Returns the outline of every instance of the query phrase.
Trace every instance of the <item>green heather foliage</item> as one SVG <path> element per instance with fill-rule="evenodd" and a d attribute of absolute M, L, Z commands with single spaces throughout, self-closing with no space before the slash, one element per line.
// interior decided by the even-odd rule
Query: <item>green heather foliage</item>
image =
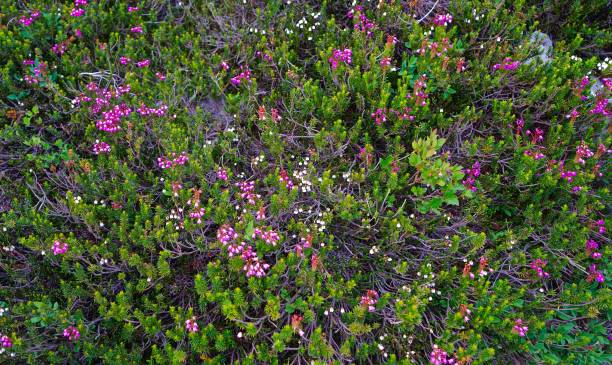
<path fill-rule="evenodd" d="M 8 364 L 548 364 L 610 364 L 610 316 L 610 181 L 612 70 L 609 57 L 612 44 L 608 0 L 389 0 L 353 2 L 335 1 L 75 0 L 0 1 L 0 364 Z"/>

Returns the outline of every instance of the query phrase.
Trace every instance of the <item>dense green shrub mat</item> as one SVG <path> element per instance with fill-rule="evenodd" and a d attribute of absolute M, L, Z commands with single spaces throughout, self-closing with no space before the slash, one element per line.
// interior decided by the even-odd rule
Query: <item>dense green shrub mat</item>
<path fill-rule="evenodd" d="M 609 0 L 391 0 L 369 1 L 244 0 L 218 1 L 0 0 L 0 364 L 589 364 L 610 364 L 610 211 L 609 176 L 611 95 Z"/>

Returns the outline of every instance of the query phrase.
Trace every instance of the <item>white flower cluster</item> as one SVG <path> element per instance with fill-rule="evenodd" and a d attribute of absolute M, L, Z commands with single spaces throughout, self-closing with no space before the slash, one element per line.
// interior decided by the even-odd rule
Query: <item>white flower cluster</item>
<path fill-rule="evenodd" d="M 313 39 L 312 35 L 321 24 L 319 20 L 321 13 L 319 12 L 313 12 L 307 15 L 311 18 L 309 22 L 307 16 L 303 16 L 296 24 L 296 27 L 301 34 L 308 33 L 307 39 L 310 41 Z M 292 35 L 295 31 L 286 27 L 285 32 L 288 35 Z"/>
<path fill-rule="evenodd" d="M 263 154 L 257 157 L 253 158 L 253 165 L 256 166 L 259 164 L 264 162 L 265 161 L 265 157 Z"/>
<path fill-rule="evenodd" d="M 174 220 L 178 223 L 175 224 L 175 230 L 179 230 L 184 228 L 183 220 L 182 215 L 183 217 L 183 208 L 178 208 L 177 210 L 173 209 L 171 210 L 171 214 L 167 216 L 167 220 L 166 224 L 168 225 L 172 224 L 170 220 Z"/>
<path fill-rule="evenodd" d="M 597 67 L 599 71 L 603 71 L 607 70 L 607 69 L 610 64 L 609 56 L 604 59 L 604 61 L 598 63 L 597 66 Z"/>
<path fill-rule="evenodd" d="M 294 178 L 298 181 L 298 187 L 301 192 L 306 193 L 312 191 L 312 182 L 308 178 L 308 172 L 307 168 L 309 161 L 309 157 L 305 157 L 304 161 L 298 162 L 298 166 L 303 168 L 300 170 L 294 170 L 292 174 Z"/>

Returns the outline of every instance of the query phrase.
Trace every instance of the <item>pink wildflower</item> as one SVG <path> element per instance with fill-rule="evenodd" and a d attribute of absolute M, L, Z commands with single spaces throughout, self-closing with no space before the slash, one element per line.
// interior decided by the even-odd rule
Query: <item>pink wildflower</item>
<path fill-rule="evenodd" d="M 80 335 L 80 334 L 77 328 L 73 326 L 70 326 L 63 330 L 63 336 L 67 338 L 70 341 L 75 341 L 79 339 Z"/>
<path fill-rule="evenodd" d="M 599 283 L 603 283 L 605 280 L 604 276 L 602 272 L 597 270 L 597 266 L 596 264 L 592 264 L 589 268 L 589 273 L 587 277 L 587 282 L 591 282 L 594 280 L 598 282 Z"/>
<path fill-rule="evenodd" d="M 347 13 L 347 16 L 352 19 L 354 18 L 354 29 L 361 32 L 367 34 L 365 35 L 370 36 L 373 34 L 373 30 L 376 28 L 376 24 L 366 16 L 363 7 L 359 5 L 357 5 Z M 355 14 L 357 16 L 355 19 Z"/>
<path fill-rule="evenodd" d="M 237 75 L 232 78 L 231 78 L 230 82 L 235 86 L 237 86 L 244 82 L 244 83 L 248 83 L 249 82 L 251 77 L 251 73 L 249 69 L 242 66 L 241 67 L 241 72 Z"/>
<path fill-rule="evenodd" d="M 232 227 L 226 224 L 226 225 L 221 226 L 217 231 L 217 238 L 223 246 L 225 246 L 229 243 L 237 239 L 238 235 Z"/>
<path fill-rule="evenodd" d="M 465 170 L 465 174 L 467 175 L 466 179 L 463 181 L 463 185 L 468 189 L 474 192 L 478 191 L 476 186 L 474 186 L 474 185 L 481 172 L 480 168 L 480 164 L 477 160 L 476 162 L 474 162 L 471 168 Z"/>
<path fill-rule="evenodd" d="M 158 166 L 162 169 L 168 169 L 176 166 L 183 165 L 189 160 L 187 154 L 184 150 L 179 156 L 174 152 L 171 153 L 169 157 L 164 156 L 158 157 Z"/>
<path fill-rule="evenodd" d="M 258 220 L 262 220 L 266 219 L 265 208 L 266 207 L 262 207 L 257 211 L 256 215 L 256 219 Z"/>
<path fill-rule="evenodd" d="M 520 63 L 519 61 L 512 61 L 511 57 L 506 57 L 501 64 L 496 64 L 493 66 L 493 70 L 497 70 L 501 68 L 505 70 L 509 70 L 509 71 L 517 69 L 519 67 Z"/>
<path fill-rule="evenodd" d="M 269 264 L 259 260 L 255 251 L 253 251 L 252 246 L 248 246 L 242 253 L 241 257 L 245 264 L 242 269 L 247 272 L 245 276 L 250 277 L 254 276 L 259 278 L 265 276 L 266 272 L 269 268 Z"/>
<path fill-rule="evenodd" d="M 79 17 L 85 14 L 85 10 L 82 8 L 76 7 L 71 10 L 70 15 L 73 17 Z"/>
<path fill-rule="evenodd" d="M 54 255 L 63 254 L 65 254 L 67 251 L 69 247 L 70 246 L 66 243 L 65 243 L 55 240 L 52 246 L 52 251 Z"/>
<path fill-rule="evenodd" d="M 140 68 L 148 67 L 150 65 L 150 61 L 149 59 L 145 59 L 136 63 L 136 66 Z"/>
<path fill-rule="evenodd" d="M 585 159 L 587 159 L 593 156 L 594 154 L 589 148 L 587 144 L 583 141 L 581 141 L 580 145 L 577 147 L 576 152 L 576 162 L 577 162 L 584 165 L 585 163 Z"/>
<path fill-rule="evenodd" d="M 374 312 L 375 310 L 375 305 L 377 304 L 379 296 L 377 292 L 373 290 L 367 290 L 365 295 L 361 297 L 360 304 L 362 306 L 367 308 L 369 312 Z"/>
<path fill-rule="evenodd" d="M 11 339 L 7 336 L 6 335 L 2 335 L 0 338 L 0 346 L 5 348 L 9 348 L 12 347 L 13 344 Z"/>
<path fill-rule="evenodd" d="M 349 65 L 352 63 L 352 52 L 350 49 L 346 48 L 344 50 L 334 49 L 332 55 L 328 60 L 330 63 L 333 70 L 335 70 L 340 62 Z"/>
<path fill-rule="evenodd" d="M 111 149 L 110 145 L 108 143 L 104 142 L 99 142 L 99 140 L 96 140 L 96 142 L 93 146 L 93 153 L 97 155 L 102 154 L 109 153 Z"/>
<path fill-rule="evenodd" d="M 455 364 L 455 359 L 451 357 L 449 359 L 448 354 L 448 353 L 440 348 L 436 345 L 434 345 L 432 351 L 430 355 L 430 363 L 434 365 L 438 365 Z"/>
<path fill-rule="evenodd" d="M 286 171 L 284 169 L 280 171 L 279 176 L 280 174 L 279 180 L 281 183 L 285 183 L 284 184 L 287 189 L 287 190 L 291 190 L 294 188 L 294 184 L 292 180 L 289 177 Z"/>
<path fill-rule="evenodd" d="M 602 257 L 601 253 L 597 252 L 598 247 L 599 249 L 599 244 L 595 241 L 591 239 L 587 239 L 586 243 L 585 244 L 586 253 L 593 258 L 597 259 Z"/>
<path fill-rule="evenodd" d="M 607 116 L 612 115 L 612 111 L 610 111 L 607 107 L 608 103 L 608 99 L 607 98 L 599 97 L 594 108 L 590 110 L 591 115 L 592 114 L 602 114 L 603 116 Z"/>
<path fill-rule="evenodd" d="M 255 193 L 254 192 L 255 185 L 254 181 L 246 181 L 235 184 L 240 188 L 240 194 L 241 198 L 246 200 L 249 204 L 253 205 L 255 204 L 255 200 L 257 197 Z"/>
<path fill-rule="evenodd" d="M 380 125 L 386 121 L 386 117 L 387 118 L 385 109 L 379 108 L 375 111 L 376 112 L 371 113 L 371 117 L 375 119 L 375 123 L 376 125 Z"/>
<path fill-rule="evenodd" d="M 516 319 L 515 321 L 515 325 L 513 326 L 512 333 L 518 334 L 521 337 L 525 337 L 528 330 L 528 326 L 524 324 L 522 319 Z"/>
<path fill-rule="evenodd" d="M 448 14 L 439 14 L 434 17 L 433 23 L 438 26 L 446 26 L 451 23 L 452 23 L 453 17 L 452 15 L 447 13 Z"/>
<path fill-rule="evenodd" d="M 605 222 L 603 219 L 601 219 L 595 222 L 596 225 L 599 233 L 603 234 L 606 233 Z"/>
<path fill-rule="evenodd" d="M 185 321 L 185 326 L 188 332 L 193 333 L 197 332 L 199 328 L 197 322 L 196 324 L 196 319 L 197 318 L 193 317 L 192 318 Z"/>
<path fill-rule="evenodd" d="M 163 104 L 159 107 L 157 108 L 153 108 L 147 107 L 143 102 L 140 107 L 136 110 L 141 116 L 147 116 L 152 115 L 160 117 L 166 114 L 167 110 L 168 110 L 168 106 Z"/>
<path fill-rule="evenodd" d="M 538 277 L 543 278 L 547 278 L 550 276 L 548 272 L 544 271 L 544 267 L 547 265 L 547 261 L 538 258 L 538 259 L 534 260 L 530 265 L 531 268 L 537 272 Z"/>
<path fill-rule="evenodd" d="M 202 208 L 202 207 L 194 211 L 189 214 L 190 218 L 195 219 L 197 219 L 197 224 L 201 224 L 202 222 L 202 218 L 205 214 L 205 208 Z"/>

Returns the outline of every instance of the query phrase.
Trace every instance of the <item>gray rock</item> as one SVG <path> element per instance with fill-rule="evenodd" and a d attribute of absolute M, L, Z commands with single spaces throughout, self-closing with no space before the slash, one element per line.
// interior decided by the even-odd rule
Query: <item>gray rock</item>
<path fill-rule="evenodd" d="M 592 96 L 596 96 L 599 92 L 603 90 L 604 86 L 602 82 L 598 79 L 594 79 L 596 80 L 594 84 L 592 85 L 590 89 L 590 93 Z"/>
<path fill-rule="evenodd" d="M 531 35 L 529 41 L 529 46 L 537 46 L 538 54 L 535 56 L 530 58 L 525 61 L 526 64 L 530 64 L 539 58 L 540 61 L 544 64 L 548 64 L 551 62 L 553 54 L 553 43 L 550 37 L 546 34 L 539 31 L 534 31 Z"/>

